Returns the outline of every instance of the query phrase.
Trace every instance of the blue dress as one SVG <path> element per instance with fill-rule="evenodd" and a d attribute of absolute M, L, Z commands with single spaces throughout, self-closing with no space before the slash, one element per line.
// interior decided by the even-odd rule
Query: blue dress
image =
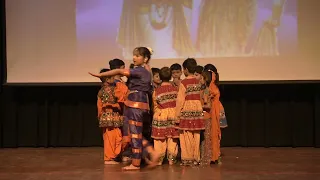
<path fill-rule="evenodd" d="M 149 104 L 149 94 L 152 90 L 151 81 L 151 73 L 142 66 L 138 66 L 133 69 L 130 69 L 129 75 L 128 82 L 129 93 L 126 101 L 125 102 L 124 114 L 123 137 L 124 141 L 129 141 L 132 149 L 132 165 L 136 166 L 140 166 L 143 148 L 150 145 L 148 141 L 144 139 L 142 135 L 143 127 L 143 120 L 150 117 L 149 112 L 150 109 Z"/>

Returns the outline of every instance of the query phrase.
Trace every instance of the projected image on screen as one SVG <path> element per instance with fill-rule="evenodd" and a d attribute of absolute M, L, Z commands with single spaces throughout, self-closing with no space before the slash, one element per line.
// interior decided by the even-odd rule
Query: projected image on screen
<path fill-rule="evenodd" d="M 290 55 L 297 51 L 297 31 L 296 0 L 216 0 L 119 0 L 115 1 L 105 0 L 77 0 L 77 12 L 76 23 L 78 47 L 78 52 L 85 54 L 98 52 L 104 53 L 109 57 L 118 57 L 126 59 L 132 59 L 132 49 L 137 46 L 149 46 L 153 48 L 155 52 L 153 59 L 160 59 L 194 57 L 199 58 L 222 57 L 265 56 Z"/>

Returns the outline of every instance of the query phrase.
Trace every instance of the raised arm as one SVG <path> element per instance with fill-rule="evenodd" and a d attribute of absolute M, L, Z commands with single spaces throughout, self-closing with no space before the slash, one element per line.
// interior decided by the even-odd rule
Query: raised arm
<path fill-rule="evenodd" d="M 97 74 L 93 73 L 88 72 L 90 73 L 89 74 L 95 77 L 99 77 L 97 78 L 104 77 L 118 75 L 123 75 L 128 77 L 130 74 L 130 73 L 129 69 L 116 69 L 112 70 L 105 72 Z"/>

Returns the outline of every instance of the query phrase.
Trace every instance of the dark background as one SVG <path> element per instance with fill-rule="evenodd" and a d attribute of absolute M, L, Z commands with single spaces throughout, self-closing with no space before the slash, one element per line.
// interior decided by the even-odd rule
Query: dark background
<path fill-rule="evenodd" d="M 14 85 L 6 84 L 5 11 L 4 1 L 0 1 L 1 15 L 1 57 L 0 115 L 0 148 L 19 147 L 27 147 L 102 146 L 102 136 L 96 120 L 96 96 L 99 86 L 86 84 L 26 84 Z M 222 100 L 226 110 L 229 127 L 223 130 L 222 146 L 242 146 L 247 147 L 256 146 L 269 147 L 274 146 L 303 147 L 320 147 L 320 83 L 315 81 L 282 81 L 280 82 L 222 82 L 221 88 Z M 299 41 L 301 60 L 305 57 L 319 60 L 319 36 L 318 13 L 319 1 L 306 1 L 298 0 Z"/>

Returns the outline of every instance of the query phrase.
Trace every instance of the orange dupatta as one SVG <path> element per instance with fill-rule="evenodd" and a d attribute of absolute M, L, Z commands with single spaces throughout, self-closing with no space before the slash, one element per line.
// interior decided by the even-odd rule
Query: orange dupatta
<path fill-rule="evenodd" d="M 211 161 L 216 161 L 219 159 L 220 153 L 220 141 L 221 137 L 220 122 L 220 92 L 216 84 L 215 83 L 216 78 L 215 73 L 212 73 L 212 80 L 209 87 L 210 94 L 212 99 L 211 108 L 211 122 L 212 120 L 211 127 L 212 125 L 211 130 L 212 150 L 212 157 Z"/>

